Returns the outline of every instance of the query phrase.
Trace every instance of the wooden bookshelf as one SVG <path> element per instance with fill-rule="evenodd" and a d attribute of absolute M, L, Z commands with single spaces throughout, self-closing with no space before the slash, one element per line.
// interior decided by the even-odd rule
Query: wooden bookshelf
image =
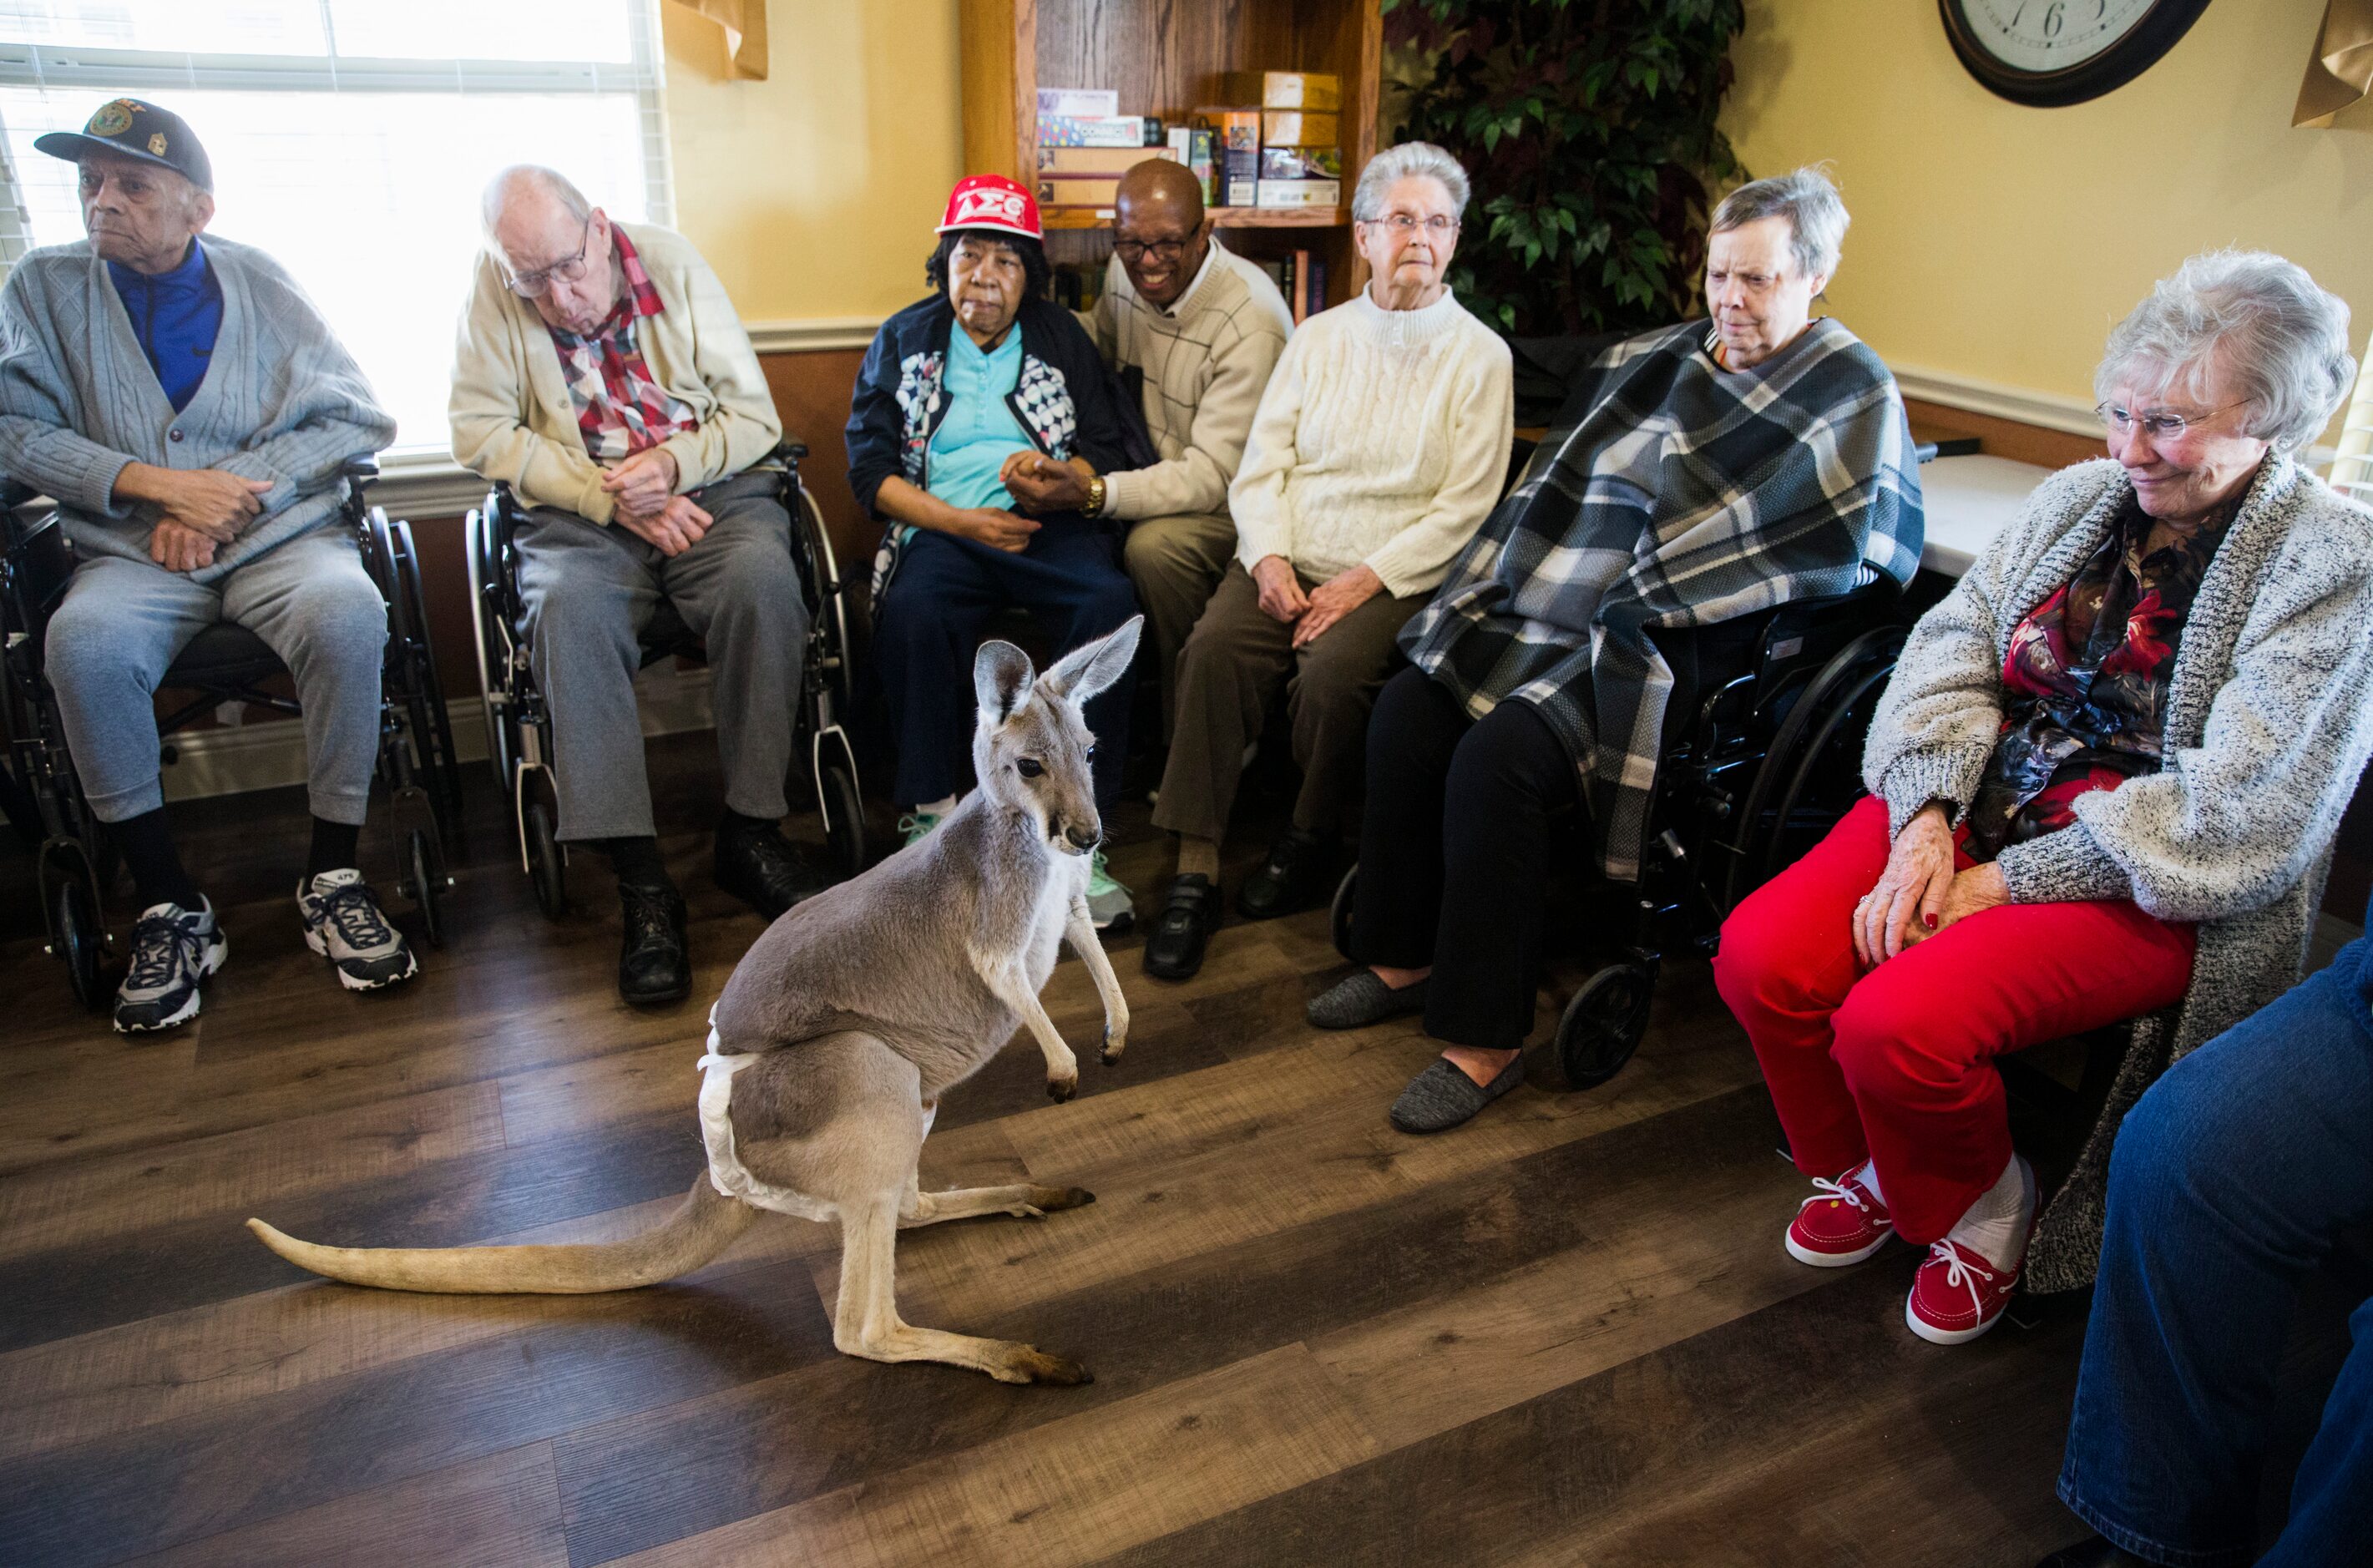
<path fill-rule="evenodd" d="M 1123 113 L 1151 113 L 1178 124 L 1196 108 L 1219 105 L 1222 73 L 1269 69 L 1328 72 L 1341 77 L 1345 193 L 1377 146 L 1383 24 L 1375 0 L 965 0 L 960 8 L 964 165 L 966 173 L 999 173 L 1035 184 L 1036 91 L 1040 86 L 1115 89 Z M 1326 209 L 1213 208 L 1212 215 L 1231 249 L 1256 259 L 1275 260 L 1304 248 L 1326 258 L 1329 304 L 1341 303 L 1365 280 L 1350 244 L 1349 206 Z M 1046 208 L 1047 253 L 1058 264 L 1093 264 L 1110 252 L 1109 222 L 1092 208 Z"/>

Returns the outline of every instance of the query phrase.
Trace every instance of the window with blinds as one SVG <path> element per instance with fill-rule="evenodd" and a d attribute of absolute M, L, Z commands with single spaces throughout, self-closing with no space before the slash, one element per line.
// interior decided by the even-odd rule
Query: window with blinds
<path fill-rule="evenodd" d="M 82 238 L 74 166 L 33 149 L 34 138 L 52 130 L 78 130 L 99 105 L 118 95 L 144 98 L 181 114 L 206 147 L 215 170 L 217 210 L 209 232 L 268 250 L 301 282 L 366 369 L 399 424 L 398 450 L 443 451 L 451 333 L 479 241 L 479 193 L 494 170 L 515 162 L 544 163 L 562 170 L 614 217 L 672 222 L 655 0 L 0 0 L 0 270 L 28 248 Z"/>

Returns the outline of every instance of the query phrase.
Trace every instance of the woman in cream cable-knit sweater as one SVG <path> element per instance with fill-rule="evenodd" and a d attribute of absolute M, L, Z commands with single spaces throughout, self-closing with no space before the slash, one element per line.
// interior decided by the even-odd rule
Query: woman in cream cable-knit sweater
<path fill-rule="evenodd" d="M 1249 743 L 1279 684 L 1285 685 L 1302 783 L 1290 829 L 1240 893 L 1239 910 L 1257 919 L 1310 905 L 1332 884 L 1340 811 L 1357 778 L 1367 720 L 1397 635 L 1490 510 L 1501 490 L 1513 439 L 1512 361 L 1507 345 L 1459 305 L 1444 282 L 1469 189 L 1463 169 L 1439 146 L 1412 142 L 1379 153 L 1363 170 L 1353 198 L 1354 240 L 1374 278 L 1355 299 L 1311 319 L 1292 337 L 1263 397 L 1229 501 L 1240 539 L 1237 556 L 1179 656 L 1175 727 L 1153 822 L 1180 836 L 1179 874 L 1144 950 L 1147 973 L 1176 979 L 1195 974 L 1220 916 L 1219 848 Z"/>

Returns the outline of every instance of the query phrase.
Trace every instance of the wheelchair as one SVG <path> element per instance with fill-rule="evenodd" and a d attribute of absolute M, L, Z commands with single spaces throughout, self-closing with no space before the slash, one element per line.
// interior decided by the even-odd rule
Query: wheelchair
<path fill-rule="evenodd" d="M 1551 1041 L 1526 1050 L 1544 1081 L 1572 1091 L 1593 1088 L 1620 1072 L 1643 1037 L 1665 954 L 1680 948 L 1711 956 L 1729 910 L 1817 844 L 1859 799 L 1861 744 L 1911 626 L 1897 584 L 1883 577 L 1847 594 L 1806 599 L 1659 640 L 1675 671 L 1639 883 L 1618 889 L 1627 903 L 1616 960 L 1595 972 L 1569 1000 Z M 1338 884 L 1329 914 L 1334 946 L 1352 963 L 1351 923 L 1357 865 Z M 1576 811 L 1559 828 L 1586 833 L 1586 813 Z"/>
<path fill-rule="evenodd" d="M 558 839 L 551 713 L 533 673 L 526 609 L 520 586 L 518 530 L 526 511 L 507 485 L 497 483 L 464 522 L 476 659 L 490 762 L 512 809 L 522 867 L 542 913 L 556 921 L 567 908 L 566 847 Z M 802 755 L 824 825 L 833 869 L 843 878 L 858 875 L 868 863 L 862 802 L 854 748 L 841 724 L 852 693 L 847 602 L 824 519 L 798 474 L 807 448 L 786 441 L 754 467 L 777 474 L 791 529 L 794 563 L 809 620 L 795 747 Z M 642 668 L 678 655 L 705 659 L 705 650 L 664 597 L 640 636 Z"/>
<path fill-rule="evenodd" d="M 43 634 L 76 565 L 74 550 L 55 512 L 24 488 L 0 486 L 0 626 L 6 644 L 0 697 L 8 752 L 35 855 L 49 952 L 64 963 L 74 995 L 87 1008 L 99 1009 L 108 1000 L 101 969 L 114 944 L 103 920 L 104 895 L 116 865 L 106 834 L 85 799 L 67 746 L 56 697 L 46 678 Z M 460 817 L 460 781 L 446 705 L 437 684 L 417 558 L 409 524 L 366 502 L 376 464 L 357 459 L 343 469 L 341 513 L 388 608 L 389 636 L 383 663 L 377 778 L 389 791 L 403 848 L 397 883 L 432 945 L 442 945 L 445 925 L 442 898 L 451 885 L 444 853 Z M 193 692 L 192 699 L 158 720 L 159 734 L 168 737 L 223 702 L 247 703 L 294 716 L 298 703 L 263 688 L 286 667 L 252 631 L 222 621 L 200 632 L 174 661 L 158 685 Z M 161 760 L 175 761 L 175 748 L 167 744 Z"/>
<path fill-rule="evenodd" d="M 1729 911 L 1817 844 L 1861 797 L 1860 755 L 1870 721 L 1916 615 L 1901 587 L 1883 576 L 1845 594 L 1810 598 L 1657 639 L 1674 673 L 1638 883 L 1618 888 L 1627 902 L 1617 961 L 1596 970 L 1569 1000 L 1551 1041 L 1527 1049 L 1528 1070 L 1568 1090 L 1592 1089 L 1620 1072 L 1643 1037 L 1665 952 L 1682 947 L 1710 957 Z M 1518 423 L 1551 424 L 1568 395 L 1566 374 L 1621 334 L 1586 338 L 1523 340 L 1514 344 Z M 1350 963 L 1356 863 L 1339 883 L 1329 914 L 1334 947 Z M 1917 463 L 1978 451 L 1978 439 L 1958 437 L 1914 446 Z M 1535 443 L 1519 438 L 1503 484 L 1502 497 L 1526 469 Z M 1584 827 L 1579 811 L 1560 827 Z"/>

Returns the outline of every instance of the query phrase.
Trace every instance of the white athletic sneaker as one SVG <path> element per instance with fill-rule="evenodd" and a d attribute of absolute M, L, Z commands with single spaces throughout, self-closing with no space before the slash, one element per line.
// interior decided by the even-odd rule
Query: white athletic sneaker
<path fill-rule="evenodd" d="M 113 1015 L 114 1028 L 123 1033 L 159 1031 L 183 1024 L 200 1012 L 200 983 L 222 966 L 228 950 L 209 901 L 202 899 L 195 912 L 168 901 L 146 908 L 133 929 L 129 970 L 118 991 Z"/>
<path fill-rule="evenodd" d="M 321 873 L 298 888 L 298 897 L 309 948 L 331 960 L 343 987 L 351 990 L 377 989 L 411 977 L 417 970 L 416 958 L 378 907 L 374 894 L 356 869 L 341 869 Z"/>

